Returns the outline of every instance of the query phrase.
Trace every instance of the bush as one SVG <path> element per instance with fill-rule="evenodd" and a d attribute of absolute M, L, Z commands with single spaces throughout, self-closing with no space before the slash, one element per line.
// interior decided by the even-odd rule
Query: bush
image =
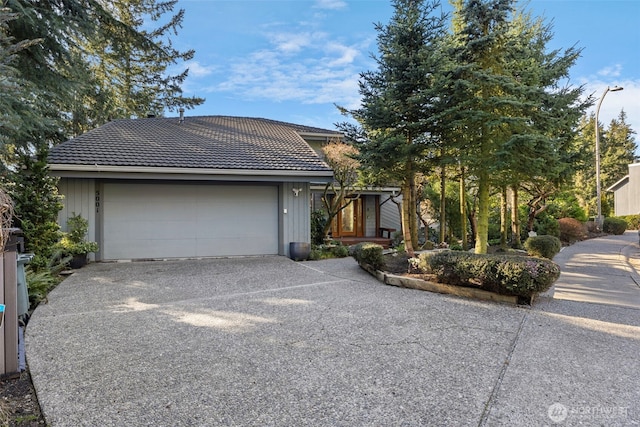
<path fill-rule="evenodd" d="M 625 220 L 627 227 L 626 228 L 630 230 L 640 230 L 640 215 L 636 214 L 637 215 L 629 215 L 617 217 L 615 218 L 619 218 Z"/>
<path fill-rule="evenodd" d="M 627 223 L 624 219 L 612 217 L 608 217 L 604 219 L 603 228 L 604 233 L 610 233 L 615 235 L 619 235 L 624 234 L 627 228 Z"/>
<path fill-rule="evenodd" d="M 363 242 L 351 247 L 350 253 L 359 264 L 367 264 L 378 271 L 384 267 L 383 247 L 378 244 L 367 242 Z"/>
<path fill-rule="evenodd" d="M 561 250 L 562 246 L 560 239 L 554 236 L 544 235 L 542 236 L 536 236 L 530 237 L 525 241 L 524 246 L 525 249 L 530 256 L 545 258 L 550 260 Z"/>
<path fill-rule="evenodd" d="M 341 244 L 340 242 L 336 244 L 326 245 L 313 245 L 309 257 L 310 260 L 316 260 L 336 258 L 343 258 L 349 256 L 349 251 L 348 247 Z"/>
<path fill-rule="evenodd" d="M 320 245 L 324 243 L 324 237 L 325 237 L 323 233 L 327 220 L 325 213 L 321 210 L 316 210 L 311 213 L 311 243 L 314 245 Z"/>
<path fill-rule="evenodd" d="M 559 237 L 561 241 L 566 242 L 570 244 L 579 241 L 583 240 L 587 238 L 587 229 L 585 224 L 578 220 L 573 218 L 562 218 L 558 220 L 559 232 Z"/>
<path fill-rule="evenodd" d="M 488 255 L 449 251 L 437 253 L 420 253 L 416 267 L 422 272 L 434 274 L 440 282 L 455 285 L 478 287 L 482 289 L 502 294 L 529 298 L 541 292 L 548 290 L 561 274 L 558 266 L 550 260 L 519 256 Z"/>

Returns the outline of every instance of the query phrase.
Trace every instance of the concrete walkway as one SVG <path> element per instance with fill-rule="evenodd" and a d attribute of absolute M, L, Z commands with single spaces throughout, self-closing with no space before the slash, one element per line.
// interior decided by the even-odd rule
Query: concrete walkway
<path fill-rule="evenodd" d="M 63 282 L 36 311 L 27 328 L 27 358 L 42 410 L 51 426 L 448 426 L 639 425 L 640 311 L 631 305 L 634 272 L 621 254 L 638 255 L 637 234 L 587 241 L 562 252 L 558 260 L 566 269 L 552 292 L 559 297 L 580 283 L 588 283 L 593 302 L 543 297 L 532 308 L 507 306 L 382 285 L 359 268 L 352 259 L 297 263 L 281 257 L 88 265 Z M 569 268 L 584 262 L 582 254 L 597 254 L 604 267 L 583 269 L 580 282 Z M 621 302 L 611 303 L 607 295 L 618 295 L 619 286 L 628 294 Z"/>

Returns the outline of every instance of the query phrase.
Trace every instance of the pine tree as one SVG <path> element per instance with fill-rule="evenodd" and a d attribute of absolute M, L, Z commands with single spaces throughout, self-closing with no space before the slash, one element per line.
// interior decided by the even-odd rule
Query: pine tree
<path fill-rule="evenodd" d="M 438 3 L 418 0 L 397 0 L 393 2 L 394 13 L 388 25 L 377 24 L 379 57 L 375 58 L 379 69 L 362 73 L 360 80 L 361 108 L 347 112 L 361 124 L 363 137 L 358 145 L 361 163 L 365 168 L 381 171 L 387 178 L 400 183 L 403 197 L 402 210 L 402 225 L 406 249 L 411 255 L 417 242 L 417 202 L 415 182 L 415 175 L 426 168 L 425 160 L 432 156 L 438 146 L 430 134 L 433 124 L 429 121 L 432 115 L 431 108 L 435 94 L 433 87 L 439 64 L 438 44 L 444 32 L 444 18 L 433 13 L 438 9 Z"/>
<path fill-rule="evenodd" d="M 166 109 L 175 110 L 181 107 L 189 109 L 204 102 L 203 98 L 183 96 L 181 86 L 188 74 L 188 68 L 174 76 L 167 73 L 170 66 L 192 59 L 194 55 L 193 49 L 181 52 L 174 48 L 170 41 L 171 34 L 177 34 L 184 17 L 183 8 L 171 16 L 177 1 L 135 0 L 97 0 L 110 14 L 102 20 L 99 31 L 94 36 L 81 41 L 78 54 L 87 55 L 89 64 L 85 79 L 89 82 L 75 98 L 73 133 L 78 134 L 116 118 L 143 117 L 149 115 L 162 116 Z M 156 26 L 149 30 L 150 23 Z"/>
<path fill-rule="evenodd" d="M 476 252 L 485 253 L 488 245 L 489 197 L 492 187 L 517 186 L 524 180 L 557 180 L 562 178 L 567 159 L 571 154 L 567 151 L 574 126 L 588 103 L 579 103 L 582 88 L 559 87 L 559 82 L 568 75 L 568 70 L 581 53 L 574 49 L 546 52 L 546 46 L 552 35 L 541 20 L 532 20 L 529 15 L 519 12 L 512 0 L 455 2 L 454 31 L 450 52 L 453 66 L 448 75 L 447 94 L 441 107 L 443 122 L 448 124 L 451 134 L 460 136 L 452 138 L 457 143 L 461 156 L 460 160 L 478 180 L 478 214 Z"/>
<path fill-rule="evenodd" d="M 629 173 L 628 169 L 628 165 L 636 162 L 637 158 L 636 154 L 637 146 L 634 136 L 636 133 L 627 122 L 627 116 L 623 109 L 619 114 L 617 118 L 611 121 L 608 128 L 603 134 L 602 141 L 601 174 L 602 184 L 603 188 L 607 188 L 614 184 Z"/>

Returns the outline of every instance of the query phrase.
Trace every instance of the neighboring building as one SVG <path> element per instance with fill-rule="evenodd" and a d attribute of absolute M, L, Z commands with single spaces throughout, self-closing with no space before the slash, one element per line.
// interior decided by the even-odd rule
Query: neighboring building
<path fill-rule="evenodd" d="M 116 120 L 52 148 L 49 157 L 50 174 L 60 177 L 59 190 L 64 197 L 64 207 L 58 218 L 64 230 L 67 218 L 78 213 L 90 221 L 87 239 L 99 242 L 100 250 L 95 255 L 96 260 L 158 259 L 250 255 L 289 255 L 289 242 L 310 242 L 311 188 L 331 181 L 333 172 L 312 147 L 342 136 L 340 132 L 258 118 L 216 116 L 157 118 Z"/>
<path fill-rule="evenodd" d="M 640 214 L 640 163 L 635 163 L 628 166 L 629 170 L 629 174 L 624 177 L 606 190 L 614 193 L 614 216 L 633 215 Z"/>

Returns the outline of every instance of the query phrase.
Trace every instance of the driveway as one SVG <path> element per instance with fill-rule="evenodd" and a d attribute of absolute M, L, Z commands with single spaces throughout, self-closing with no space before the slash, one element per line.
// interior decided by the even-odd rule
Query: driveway
<path fill-rule="evenodd" d="M 637 382 L 640 324 L 637 310 L 547 299 L 532 309 L 476 301 L 383 285 L 361 270 L 351 258 L 298 263 L 282 257 L 267 257 L 107 264 L 90 264 L 64 281 L 35 312 L 27 329 L 27 358 L 43 412 L 51 426 L 319 426 L 454 425 L 458 426 L 543 425 L 555 420 L 578 424 L 638 425 L 640 392 Z M 584 408 L 598 408 L 602 411 L 585 419 Z"/>

